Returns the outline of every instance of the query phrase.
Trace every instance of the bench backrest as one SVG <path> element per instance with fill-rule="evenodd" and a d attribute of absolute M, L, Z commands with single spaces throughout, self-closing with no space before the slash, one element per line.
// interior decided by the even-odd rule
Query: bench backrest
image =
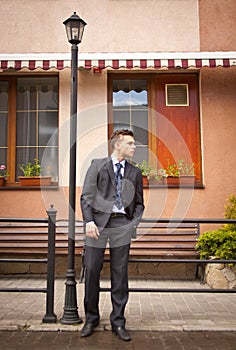
<path fill-rule="evenodd" d="M 148 256 L 168 258 L 172 257 L 183 258 L 188 256 L 193 257 L 198 255 L 195 249 L 196 242 L 199 235 L 199 224 L 163 224 L 144 221 L 139 224 L 137 231 L 137 238 L 131 242 L 130 256 Z M 35 224 L 33 223 L 0 223 L 0 254 L 47 254 L 48 228 L 46 223 Z M 56 244 L 55 248 L 56 254 L 68 254 L 68 220 L 60 220 L 56 222 L 56 236 L 55 238 Z M 75 253 L 79 254 L 83 251 L 84 241 L 84 229 L 82 221 L 76 221 L 75 232 Z M 106 254 L 109 255 L 109 250 L 106 250 Z"/>

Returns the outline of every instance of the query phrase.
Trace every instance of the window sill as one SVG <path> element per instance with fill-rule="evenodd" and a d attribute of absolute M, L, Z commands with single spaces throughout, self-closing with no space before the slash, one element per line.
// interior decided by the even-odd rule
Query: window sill
<path fill-rule="evenodd" d="M 5 184 L 4 186 L 0 186 L 0 191 L 3 190 L 37 190 L 55 190 L 59 189 L 59 187 L 58 183 L 53 183 L 49 186 L 22 186 L 17 182 L 13 183 Z"/>
<path fill-rule="evenodd" d="M 163 179 L 158 181 L 156 180 L 151 179 L 150 181 L 143 177 L 143 188 L 192 188 L 201 189 L 206 188 L 201 180 L 194 180 L 192 179 L 194 178 L 186 176 L 188 177 L 174 178 L 176 177 L 170 178 L 170 181 L 167 181 L 167 179 Z"/>
<path fill-rule="evenodd" d="M 205 187 L 205 185 L 201 183 L 195 183 L 194 186 L 189 184 L 180 184 L 182 185 L 176 184 L 163 184 L 157 185 L 159 184 L 154 184 L 144 185 L 143 188 L 146 189 L 153 189 L 157 188 L 161 189 L 166 188 L 174 189 L 185 188 L 204 189 Z"/>

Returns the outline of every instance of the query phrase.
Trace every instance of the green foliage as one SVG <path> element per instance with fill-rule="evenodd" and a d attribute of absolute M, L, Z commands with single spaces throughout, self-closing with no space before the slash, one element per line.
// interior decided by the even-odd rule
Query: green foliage
<path fill-rule="evenodd" d="M 227 200 L 227 204 L 225 206 L 225 218 L 230 219 L 236 219 L 236 197 L 232 194 Z M 225 226 L 229 229 L 234 230 L 236 230 L 236 224 L 226 224 Z"/>
<path fill-rule="evenodd" d="M 182 175 L 193 175 L 195 174 L 194 167 L 194 163 L 192 163 L 190 164 L 185 161 L 181 159 L 177 161 L 177 163 L 170 164 L 170 162 L 168 159 L 168 165 L 166 169 L 166 172 L 168 176 L 176 177 L 180 177 Z"/>
<path fill-rule="evenodd" d="M 9 176 L 8 175 L 6 170 L 6 166 L 3 164 L 1 165 L 0 166 L 0 176 L 5 177 Z"/>
<path fill-rule="evenodd" d="M 23 172 L 24 176 L 30 177 L 39 176 L 40 176 L 41 172 L 41 165 L 39 164 L 39 160 L 36 158 L 34 159 L 35 163 L 33 164 L 30 162 L 29 161 L 26 165 L 24 164 L 19 165 L 20 170 Z"/>
<path fill-rule="evenodd" d="M 216 256 L 221 259 L 230 260 L 236 260 L 236 224 L 226 224 L 221 228 L 217 230 L 205 232 L 199 237 L 196 247 L 200 254 L 200 259 L 207 259 L 211 256 Z M 230 219 L 236 219 L 236 198 L 233 194 L 227 199 L 228 204 L 225 207 L 225 218 Z"/>
<path fill-rule="evenodd" d="M 154 171 L 150 165 L 146 160 L 144 160 L 140 163 L 136 164 L 136 165 L 141 171 L 143 176 L 147 176 L 149 178 Z"/>
<path fill-rule="evenodd" d="M 181 176 L 180 175 L 180 174 L 177 164 L 173 163 L 175 164 L 170 164 L 169 159 L 168 161 L 168 165 L 166 169 L 166 172 L 168 176 L 177 177 Z"/>
<path fill-rule="evenodd" d="M 178 160 L 177 164 L 178 170 L 181 176 L 182 175 L 195 175 L 194 164 L 195 163 L 188 164 L 190 163 L 188 163 L 183 160 Z"/>
<path fill-rule="evenodd" d="M 211 256 L 215 256 L 226 260 L 232 260 L 236 259 L 236 231 L 231 231 L 224 227 L 214 231 L 205 232 L 198 238 L 198 242 L 195 248 L 199 251 L 201 259 L 207 259 Z"/>
<path fill-rule="evenodd" d="M 136 164 L 136 165 L 141 171 L 143 176 L 147 176 L 148 179 L 154 178 L 153 179 L 159 180 L 164 177 L 167 177 L 166 172 L 164 169 L 159 169 L 157 170 L 152 167 L 146 160 L 144 160 L 140 163 Z"/>
<path fill-rule="evenodd" d="M 144 160 L 140 163 L 136 164 L 136 165 L 141 171 L 143 176 L 147 176 L 148 179 L 154 178 L 152 179 L 160 180 L 169 176 L 174 177 L 179 177 L 182 175 L 193 175 L 195 174 L 194 169 L 194 163 L 190 164 L 181 159 L 174 163 L 172 165 L 168 159 L 168 165 L 166 169 L 155 169 L 145 160 Z"/>

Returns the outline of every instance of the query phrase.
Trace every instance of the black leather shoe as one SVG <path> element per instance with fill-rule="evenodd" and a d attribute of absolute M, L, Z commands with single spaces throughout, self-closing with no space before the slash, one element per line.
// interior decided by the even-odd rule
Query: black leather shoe
<path fill-rule="evenodd" d="M 127 330 L 126 331 L 125 327 L 119 327 L 115 328 L 112 328 L 112 333 L 116 334 L 121 340 L 126 341 L 130 341 L 131 339 L 131 337 Z"/>
<path fill-rule="evenodd" d="M 80 336 L 81 337 L 88 337 L 92 335 L 94 330 L 94 328 L 98 326 L 99 322 L 95 323 L 85 323 L 85 324 L 81 331 Z"/>

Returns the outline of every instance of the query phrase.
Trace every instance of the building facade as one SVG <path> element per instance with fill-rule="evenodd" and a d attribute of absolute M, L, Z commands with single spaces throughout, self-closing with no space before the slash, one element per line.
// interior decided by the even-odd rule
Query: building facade
<path fill-rule="evenodd" d="M 0 19 L 1 33 L 0 48 L 0 164 L 7 166 L 7 180 L 0 190 L 0 217 L 43 217 L 47 208 L 53 203 L 58 212 L 58 218 L 68 218 L 69 158 L 70 80 L 70 45 L 67 41 L 63 21 L 75 11 L 87 22 L 79 49 L 78 74 L 78 127 L 77 150 L 77 218 L 81 220 L 79 196 L 84 176 L 92 158 L 106 156 L 109 152 L 108 140 L 113 130 L 119 127 L 128 127 L 134 130 L 137 142 L 136 161 L 146 160 L 155 168 L 165 168 L 170 164 L 183 160 L 189 164 L 194 163 L 195 181 L 190 185 L 151 184 L 144 189 L 146 210 L 144 216 L 156 218 L 161 217 L 222 217 L 224 213 L 224 204 L 229 195 L 236 192 L 236 159 L 235 155 L 236 141 L 235 135 L 236 127 L 236 37 L 236 6 L 234 0 L 132 0 L 102 0 L 98 3 L 94 0 L 86 1 L 39 0 L 9 1 L 2 0 Z M 20 164 L 34 161 L 35 157 L 41 161 L 43 174 L 52 176 L 51 186 L 29 188 L 19 185 Z"/>

